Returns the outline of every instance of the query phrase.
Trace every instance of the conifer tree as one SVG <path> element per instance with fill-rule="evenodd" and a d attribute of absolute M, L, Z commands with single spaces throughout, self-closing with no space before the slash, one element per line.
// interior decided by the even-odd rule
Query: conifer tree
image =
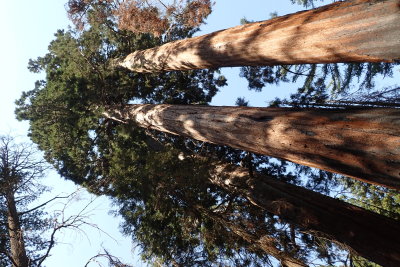
<path fill-rule="evenodd" d="M 311 10 L 275 18 L 265 21 L 251 23 L 193 38 L 173 42 L 146 50 L 133 52 L 120 60 L 119 65 L 136 72 L 154 72 L 240 66 L 291 65 L 296 64 L 374 62 L 396 62 L 400 57 L 400 44 L 398 38 L 392 38 L 400 34 L 399 24 L 400 20 L 398 1 L 394 0 L 373 1 L 361 0 L 351 0 L 338 2 Z"/>
<path fill-rule="evenodd" d="M 111 109 L 105 112 L 106 117 L 124 122 L 132 120 L 139 126 L 196 139 L 201 141 L 228 146 L 292 161 L 296 163 L 346 175 L 371 183 L 386 186 L 391 188 L 400 189 L 400 175 L 398 171 L 400 160 L 396 145 L 399 141 L 399 109 L 382 109 L 360 108 L 338 109 L 296 109 L 232 107 L 183 106 L 174 105 L 128 105 Z"/>
<path fill-rule="evenodd" d="M 293 223 L 281 213 L 278 218 L 253 198 L 246 197 L 247 184 L 232 188 L 212 180 L 211 175 L 215 163 L 222 167 L 221 159 L 234 165 L 243 164 L 248 166 L 250 177 L 263 166 L 267 164 L 271 179 L 280 179 L 285 182 L 300 183 L 297 175 L 286 173 L 284 165 L 279 166 L 269 163 L 267 157 L 255 156 L 252 160 L 248 153 L 233 150 L 227 147 L 199 143 L 193 140 L 141 128 L 132 121 L 115 120 L 102 116 L 106 107 L 122 107 L 130 102 L 180 104 L 207 104 L 220 86 L 226 83 L 225 79 L 212 70 L 164 73 L 160 74 L 139 74 L 116 68 L 109 62 L 132 51 L 160 45 L 165 41 L 184 38 L 192 34 L 194 30 L 184 27 L 174 29 L 166 39 L 146 34 L 134 34 L 117 29 L 112 20 L 98 21 L 91 8 L 88 13 L 88 25 L 80 33 L 59 31 L 45 56 L 31 61 L 28 67 L 34 72 L 46 72 L 46 80 L 37 82 L 34 89 L 24 94 L 18 102 L 17 116 L 21 119 L 30 121 L 30 136 L 45 153 L 46 159 L 53 164 L 62 176 L 84 186 L 94 193 L 110 195 L 119 206 L 119 212 L 124 216 L 124 231 L 140 243 L 144 257 L 149 260 L 159 259 L 169 265 L 211 266 L 219 263 L 234 266 L 264 266 L 269 263 L 268 253 L 283 263 L 288 260 L 300 265 L 310 264 L 311 257 L 316 255 L 329 265 L 338 260 L 343 260 L 341 256 L 342 250 L 324 237 L 308 234 L 300 223 Z M 98 1 L 94 7 L 112 11 L 111 7 Z M 215 161 L 202 161 L 197 154 L 202 154 L 207 158 L 217 157 Z M 181 151 L 193 156 L 180 158 Z M 359 252 L 362 256 L 369 252 Z M 387 218 L 378 216 L 382 221 Z M 374 257 L 376 261 L 385 262 Z"/>
<path fill-rule="evenodd" d="M 56 233 L 63 229 L 72 228 L 78 229 L 80 224 L 85 223 L 81 215 L 71 215 L 68 222 L 68 216 L 61 218 L 57 215 L 63 215 L 65 214 L 51 215 L 45 210 L 46 205 L 57 199 L 68 199 L 72 196 L 56 196 L 44 202 L 38 202 L 40 195 L 49 189 L 39 182 L 48 166 L 44 160 L 40 159 L 39 153 L 32 144 L 24 143 L 17 143 L 14 137 L 8 136 L 0 136 L 0 248 L 0 262 L 1 266 L 23 267 L 39 266 L 43 266 L 43 262 L 50 256 L 50 252 L 57 243 L 55 239 Z"/>
<path fill-rule="evenodd" d="M 90 28 L 77 35 L 72 32 L 59 31 L 49 47 L 50 53 L 29 63 L 31 71 L 46 71 L 46 81 L 38 82 L 35 89 L 24 94 L 18 102 L 18 118 L 30 120 L 30 136 L 45 153 L 46 159 L 54 165 L 61 175 L 87 187 L 92 192 L 112 196 L 120 206 L 120 212 L 124 216 L 126 233 L 132 234 L 142 245 L 143 252 L 151 259 L 156 254 L 168 263 L 192 264 L 197 262 L 189 259 L 202 260 L 203 265 L 215 263 L 221 257 L 226 257 L 233 262 L 242 258 L 247 261 L 253 258 L 261 265 L 267 261 L 266 251 L 281 261 L 290 258 L 307 264 L 307 256 L 320 249 L 308 234 L 300 234 L 301 222 L 291 223 L 295 238 L 290 238 L 283 226 L 284 216 L 280 222 L 263 207 L 253 205 L 254 199 L 248 199 L 231 188 L 225 188 L 209 180 L 209 163 L 203 164 L 195 158 L 179 162 L 177 149 L 190 153 L 197 153 L 203 150 L 238 165 L 241 153 L 223 147 L 190 145 L 195 141 L 158 133 L 149 129 L 141 129 L 130 122 L 126 123 L 103 117 L 104 107 L 122 105 L 133 100 L 154 103 L 189 104 L 195 102 L 208 103 L 220 84 L 225 84 L 224 77 L 215 77 L 212 71 L 173 72 L 159 75 L 147 74 L 133 74 L 124 70 L 116 70 L 107 64 L 110 58 L 131 49 L 128 44 L 149 44 L 160 41 L 147 35 L 135 35 L 109 28 L 103 24 L 95 24 Z M 329 261 L 334 257 L 330 249 L 321 249 L 321 257 Z M 234 214 L 249 214 L 243 217 Z M 159 140 L 151 139 L 152 134 Z M 308 241 L 299 241 L 300 237 Z"/>

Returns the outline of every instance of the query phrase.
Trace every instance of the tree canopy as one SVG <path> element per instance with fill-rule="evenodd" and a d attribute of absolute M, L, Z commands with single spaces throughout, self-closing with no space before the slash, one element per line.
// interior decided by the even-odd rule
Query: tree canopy
<path fill-rule="evenodd" d="M 221 162 L 244 166 L 250 172 L 260 172 L 280 180 L 330 195 L 338 194 L 349 201 L 394 218 L 399 215 L 399 200 L 394 190 L 370 186 L 328 173 L 223 146 L 217 146 L 137 127 L 133 122 L 121 122 L 105 117 L 101 114 L 110 106 L 117 107 L 130 103 L 199 104 L 207 105 L 220 88 L 228 82 L 217 70 L 192 70 L 181 72 L 176 71 L 158 74 L 139 74 L 115 67 L 114 60 L 135 51 L 160 45 L 167 41 L 190 37 L 196 30 L 193 26 L 180 22 L 164 35 L 144 33 L 139 29 L 134 33 L 118 28 L 115 15 L 112 11 L 112 4 L 118 1 L 68 1 L 78 5 L 73 15 L 82 16 L 87 24 L 79 31 L 57 31 L 47 54 L 29 62 L 30 72 L 45 72 L 45 80 L 37 81 L 34 89 L 24 93 L 18 101 L 16 113 L 19 119 L 30 121 L 30 138 L 44 151 L 46 160 L 52 164 L 62 176 L 84 186 L 93 193 L 111 196 L 124 219 L 123 231 L 138 241 L 143 252 L 143 257 L 149 261 L 160 261 L 166 265 L 211 266 L 216 264 L 235 266 L 263 266 L 274 263 L 269 254 L 288 266 L 304 266 L 321 262 L 331 265 L 365 261 L 330 240 L 306 231 L 256 206 L 237 192 L 229 191 L 210 182 L 210 171 L 216 163 Z M 321 70 L 318 78 L 314 78 L 308 83 L 328 87 L 328 77 L 337 69 L 340 73 L 343 68 L 336 65 L 328 65 L 328 73 L 324 74 L 324 67 L 315 67 L 314 72 Z M 279 73 L 289 68 L 284 80 L 296 81 L 293 69 L 300 72 L 307 70 L 313 66 L 280 66 Z M 389 75 L 393 65 L 378 65 L 381 69 L 371 72 Z M 350 75 L 360 72 L 361 78 L 370 67 L 356 67 Z M 306 90 L 298 92 L 300 96 L 307 96 L 303 103 L 313 103 Z M 274 82 L 280 79 L 275 69 L 267 67 L 266 73 L 271 70 Z M 263 84 L 262 75 L 256 74 L 254 79 Z M 97 11 L 105 12 L 102 18 Z"/>
<path fill-rule="evenodd" d="M 134 33 L 150 33 L 155 36 L 170 35 L 179 28 L 195 28 L 202 24 L 204 20 L 211 12 L 212 4 L 210 0 L 192 0 L 186 1 L 180 0 L 171 2 L 167 1 L 153 0 L 130 0 L 126 1 L 110 0 L 69 0 L 67 3 L 69 17 L 78 29 L 83 29 L 85 25 L 92 24 L 93 19 L 102 22 L 110 20 L 116 22 L 120 30 L 128 30 Z"/>

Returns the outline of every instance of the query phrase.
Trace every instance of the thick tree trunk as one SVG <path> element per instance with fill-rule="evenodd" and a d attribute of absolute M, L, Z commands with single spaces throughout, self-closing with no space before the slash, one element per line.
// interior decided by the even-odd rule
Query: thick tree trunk
<path fill-rule="evenodd" d="M 340 243 L 346 246 L 351 250 L 364 257 L 383 266 L 400 266 L 400 222 L 355 206 L 300 187 L 285 183 L 273 178 L 258 174 L 251 178 L 246 169 L 228 164 L 218 164 L 211 173 L 211 179 L 212 183 L 230 192 L 236 192 L 249 200 L 253 204 L 298 226 L 311 234 L 329 239 Z"/>
<path fill-rule="evenodd" d="M 132 53 L 118 64 L 135 72 L 149 72 L 211 68 L 231 66 L 256 65 L 271 65 L 317 63 L 360 62 L 393 62 L 400 59 L 400 0 L 354 0 L 335 3 L 312 10 L 297 13 L 265 21 L 248 24 L 189 39 L 169 43 L 162 46 Z"/>
<path fill-rule="evenodd" d="M 337 110 L 327 109 L 252 108 L 246 107 L 228 107 L 165 105 L 127 105 L 122 108 L 109 109 L 104 115 L 121 121 L 134 121 L 139 126 L 220 145 L 224 145 L 291 161 L 297 163 L 349 176 L 370 183 L 400 189 L 400 109 L 375 109 L 359 108 Z"/>
<path fill-rule="evenodd" d="M 11 255 L 13 262 L 13 267 L 29 267 L 29 260 L 27 256 L 25 246 L 23 234 L 20 223 L 19 218 L 16 207 L 15 199 L 13 194 L 9 193 L 6 198 L 8 211 L 7 216 L 9 237 L 10 243 Z"/>

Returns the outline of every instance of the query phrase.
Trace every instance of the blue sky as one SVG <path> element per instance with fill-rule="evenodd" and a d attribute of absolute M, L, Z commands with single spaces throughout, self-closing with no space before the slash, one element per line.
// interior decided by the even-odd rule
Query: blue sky
<path fill-rule="evenodd" d="M 47 47 L 57 29 L 66 28 L 68 23 L 64 6 L 66 1 L 60 0 L 21 0 L 19 1 L 2 1 L 2 16 L 0 16 L 0 34 L 1 38 L 0 49 L 2 64 L 0 64 L 1 85 L 0 104 L 0 113 L 2 117 L 0 125 L 0 134 L 9 134 L 21 136 L 26 136 L 28 128 L 27 123 L 16 122 L 14 115 L 14 102 L 23 92 L 33 88 L 35 80 L 40 79 L 40 75 L 29 73 L 26 67 L 29 59 L 44 55 L 47 51 Z M 46 266 L 83 266 L 88 259 L 100 251 L 102 247 L 106 248 L 113 254 L 136 266 L 141 265 L 137 257 L 132 256 L 132 244 L 129 237 L 125 239 L 118 231 L 119 219 L 107 214 L 111 207 L 109 201 L 105 198 L 99 198 L 93 205 L 94 210 L 90 212 L 91 221 L 112 236 L 115 240 L 93 229 L 85 229 L 86 235 L 76 233 L 66 232 L 58 237 L 62 244 L 58 244 L 52 252 L 52 256 L 46 262 Z M 264 20 L 269 18 L 269 14 L 276 11 L 281 15 L 299 11 L 301 7 L 291 4 L 289 0 L 279 1 L 251 0 L 244 1 L 234 0 L 217 0 L 213 12 L 207 20 L 207 24 L 201 28 L 203 34 L 238 25 L 241 18 L 245 17 L 250 20 Z M 294 86 L 284 85 L 283 87 L 267 88 L 260 92 L 252 92 L 248 90 L 246 81 L 238 77 L 238 68 L 226 68 L 222 71 L 228 78 L 229 86 L 220 91 L 213 101 L 213 105 L 234 105 L 236 98 L 245 96 L 252 106 L 264 106 L 275 97 L 281 97 L 287 95 Z M 65 181 L 52 170 L 44 180 L 45 184 L 53 187 L 51 194 L 43 198 L 63 192 L 72 192 L 77 188 L 70 182 Z M 77 202 L 70 212 L 78 211 L 91 197 L 84 193 L 82 202 Z M 95 263 L 88 266 L 99 266 Z"/>
<path fill-rule="evenodd" d="M 2 36 L 0 44 L 0 51 L 3 64 L 0 67 L 1 82 L 0 112 L 2 119 L 0 125 L 0 134 L 9 134 L 21 137 L 26 136 L 28 128 L 27 123 L 16 122 L 14 115 L 14 101 L 20 96 L 21 92 L 32 89 L 35 81 L 41 77 L 30 73 L 26 68 L 28 60 L 45 54 L 49 43 L 53 37 L 53 33 L 60 28 L 66 28 L 68 24 L 63 1 L 46 0 L 34 1 L 22 0 L 24 1 L 6 1 L 2 2 L 3 13 L 1 17 L 0 35 Z M 46 261 L 46 266 L 83 266 L 88 259 L 99 252 L 102 246 L 111 250 L 118 255 L 124 255 L 127 260 L 137 265 L 137 260 L 131 256 L 132 245 L 129 238 L 124 238 L 118 231 L 119 220 L 109 215 L 110 206 L 106 198 L 96 200 L 91 209 L 96 209 L 90 212 L 90 222 L 98 224 L 101 228 L 114 237 L 114 240 L 96 230 L 87 227 L 83 229 L 87 235 L 76 232 L 68 232 L 60 233 L 58 240 L 63 244 L 56 246 L 52 252 L 53 256 Z M 77 188 L 70 182 L 65 181 L 52 170 L 42 182 L 53 188 L 50 193 L 41 198 L 45 200 L 55 195 L 65 192 L 74 192 Z M 80 210 L 89 200 L 90 196 L 82 193 L 82 201 L 76 202 L 67 211 L 73 213 Z"/>

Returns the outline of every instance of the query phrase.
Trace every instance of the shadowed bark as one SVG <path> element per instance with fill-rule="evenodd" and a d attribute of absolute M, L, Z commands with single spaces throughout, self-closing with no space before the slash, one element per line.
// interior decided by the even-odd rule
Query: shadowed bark
<path fill-rule="evenodd" d="M 109 109 L 104 115 L 120 121 L 134 121 L 139 126 L 220 145 L 224 145 L 291 161 L 296 163 L 346 175 L 367 182 L 400 190 L 400 109 L 359 108 L 339 109 L 304 109 L 274 108 L 226 107 L 167 105 L 127 105 L 122 108 Z"/>
<path fill-rule="evenodd" d="M 15 199 L 13 193 L 9 193 L 6 197 L 7 205 L 7 221 L 9 236 L 10 247 L 11 253 L 12 267 L 29 267 L 29 260 L 26 252 L 24 238 L 16 206 Z"/>
<path fill-rule="evenodd" d="M 353 0 L 335 3 L 311 10 L 235 27 L 201 36 L 169 43 L 162 46 L 132 53 L 118 63 L 121 66 L 137 72 L 150 72 L 197 69 L 251 65 L 255 66 L 292 64 L 353 62 L 394 62 L 400 59 L 400 0 Z"/>
<path fill-rule="evenodd" d="M 298 226 L 311 234 L 341 243 L 357 254 L 384 266 L 400 266 L 400 240 L 398 236 L 400 229 L 399 222 L 356 206 L 320 194 L 301 187 L 295 186 L 258 173 L 251 177 L 247 169 L 227 164 L 217 164 L 211 173 L 211 179 L 212 183 L 230 192 L 235 192 L 244 197 L 253 204 Z"/>

